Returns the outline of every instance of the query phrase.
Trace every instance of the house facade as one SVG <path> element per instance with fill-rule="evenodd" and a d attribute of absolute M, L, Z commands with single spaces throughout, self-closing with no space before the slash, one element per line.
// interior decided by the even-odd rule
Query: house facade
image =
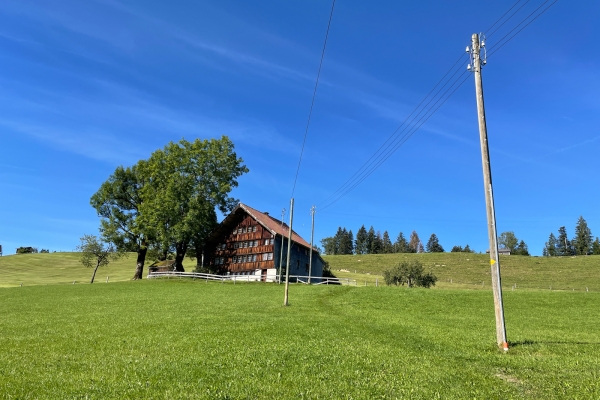
<path fill-rule="evenodd" d="M 240 203 L 219 225 L 212 234 L 205 248 L 204 255 L 204 265 L 220 272 L 235 275 L 245 276 L 250 280 L 276 281 L 280 267 L 280 258 L 285 271 L 287 257 L 288 237 L 289 229 L 288 225 L 264 212 L 256 210 L 244 204 Z M 310 244 L 293 231 L 290 258 L 290 275 L 299 276 L 308 276 L 310 256 L 312 252 L 312 262 L 311 277 L 314 277 L 313 282 L 318 282 L 322 276 L 324 261 L 316 250 L 310 248 Z"/>

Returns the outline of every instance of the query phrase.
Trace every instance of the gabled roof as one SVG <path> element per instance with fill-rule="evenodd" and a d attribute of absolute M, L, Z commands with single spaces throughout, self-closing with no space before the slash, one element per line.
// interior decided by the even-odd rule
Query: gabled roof
<path fill-rule="evenodd" d="M 289 226 L 284 222 L 282 225 L 282 221 L 272 217 L 268 213 L 264 213 L 257 210 L 242 203 L 241 203 L 233 210 L 232 215 L 239 208 L 243 209 L 259 223 L 273 234 L 276 235 L 281 235 L 287 237 L 289 233 Z M 305 247 L 310 250 L 310 244 L 295 232 L 292 229 L 292 241 Z"/>

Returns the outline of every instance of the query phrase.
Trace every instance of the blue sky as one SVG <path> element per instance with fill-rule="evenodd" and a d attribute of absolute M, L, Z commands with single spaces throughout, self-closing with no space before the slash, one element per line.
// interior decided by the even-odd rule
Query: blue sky
<path fill-rule="evenodd" d="M 8 255 L 19 245 L 71 251 L 84 233 L 96 233 L 99 221 L 88 199 L 118 165 L 130 165 L 173 140 L 230 136 L 250 170 L 232 195 L 251 206 L 278 216 L 289 203 L 330 8 L 330 1 L 113 1 L 51 1 L 7 0 L 0 3 L 0 192 L 0 243 Z M 320 212 L 320 206 L 391 134 L 469 45 L 471 34 L 489 28 L 515 1 L 379 1 L 337 0 L 296 192 L 295 229 L 308 239 L 310 234 L 310 206 L 317 204 L 316 240 L 332 235 L 339 225 L 356 231 L 362 224 L 389 231 L 392 238 L 416 229 L 424 243 L 435 232 L 446 249 L 467 243 L 478 252 L 487 249 L 485 208 L 473 79 L 469 78 L 432 118 L 368 179 L 334 205 Z M 491 57 L 483 72 L 498 231 L 512 230 L 528 244 L 532 254 L 540 254 L 549 234 L 564 224 L 572 236 L 577 218 L 583 214 L 595 235 L 600 233 L 598 169 L 600 137 L 600 2 L 594 1 L 562 2 L 555 5 Z M 489 49 L 544 0 L 532 0 L 488 40 Z"/>

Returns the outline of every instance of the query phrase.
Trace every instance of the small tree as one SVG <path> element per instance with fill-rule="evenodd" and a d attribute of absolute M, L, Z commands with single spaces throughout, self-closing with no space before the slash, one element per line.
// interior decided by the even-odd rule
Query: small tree
<path fill-rule="evenodd" d="M 515 255 L 530 256 L 529 252 L 528 251 L 528 247 L 524 241 L 522 239 L 516 247 L 515 246 L 514 253 Z"/>
<path fill-rule="evenodd" d="M 424 273 L 423 265 L 417 260 L 410 262 L 404 261 L 388 270 L 384 271 L 384 280 L 388 286 L 391 285 L 402 285 L 406 284 L 409 288 L 416 287 L 422 287 L 429 288 L 435 285 L 438 279 L 432 272 Z"/>
<path fill-rule="evenodd" d="M 112 244 L 106 244 L 93 235 L 85 235 L 80 238 L 81 243 L 76 247 L 76 251 L 81 252 L 81 256 L 80 261 L 85 267 L 94 268 L 90 283 L 93 283 L 95 278 L 96 273 L 99 267 L 108 265 L 112 261 L 123 255 L 123 253 L 116 250 Z"/>
<path fill-rule="evenodd" d="M 572 242 L 573 248 L 576 255 L 587 255 L 592 253 L 592 247 L 593 239 L 591 231 L 586 222 L 584 218 L 580 216 L 577 223 L 575 230 L 575 237 Z"/>
<path fill-rule="evenodd" d="M 598 237 L 596 237 L 596 238 L 592 244 L 592 254 L 595 255 L 600 255 L 600 241 Z"/>

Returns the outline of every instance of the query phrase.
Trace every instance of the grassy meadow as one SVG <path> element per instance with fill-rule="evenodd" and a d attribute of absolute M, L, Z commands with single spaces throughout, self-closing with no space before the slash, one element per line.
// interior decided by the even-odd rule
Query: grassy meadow
<path fill-rule="evenodd" d="M 94 269 L 84 267 L 80 262 L 78 253 L 59 252 L 53 253 L 21 254 L 0 257 L 0 287 L 26 286 L 35 285 L 58 284 L 87 283 L 89 283 Z M 100 268 L 96 276 L 96 283 L 105 282 L 107 277 L 113 282 L 130 280 L 133 276 L 135 271 L 136 255 L 132 253 L 104 267 Z M 183 263 L 187 271 L 195 268 L 195 262 L 187 259 Z M 144 271 L 144 277 L 147 273 L 147 264 Z"/>
<path fill-rule="evenodd" d="M 489 255 L 470 253 L 425 253 L 418 254 L 343 255 L 329 256 L 322 257 L 328 262 L 334 274 L 339 277 L 355 279 L 359 285 L 372 284 L 378 279 L 381 284 L 383 271 L 404 260 L 420 260 L 427 270 L 431 270 L 439 279 L 436 287 L 447 288 L 489 289 L 491 285 Z M 505 289 L 510 290 L 514 284 L 517 289 L 523 289 L 560 290 L 591 291 L 600 292 L 600 256 L 556 257 L 531 257 L 510 255 L 500 257 L 502 282 Z"/>
<path fill-rule="evenodd" d="M 111 398 L 291 399 L 496 398 L 568 398 L 595 399 L 600 397 L 600 293 L 513 291 L 505 292 L 506 317 L 511 349 L 506 355 L 496 349 L 492 296 L 489 290 L 433 290 L 390 287 L 313 286 L 291 285 L 289 307 L 282 307 L 283 286 L 272 284 L 209 283 L 186 280 L 156 280 L 95 285 L 51 285 L 0 289 L 0 355 L 0 398 L 41 399 L 72 398 L 104 399 Z"/>

